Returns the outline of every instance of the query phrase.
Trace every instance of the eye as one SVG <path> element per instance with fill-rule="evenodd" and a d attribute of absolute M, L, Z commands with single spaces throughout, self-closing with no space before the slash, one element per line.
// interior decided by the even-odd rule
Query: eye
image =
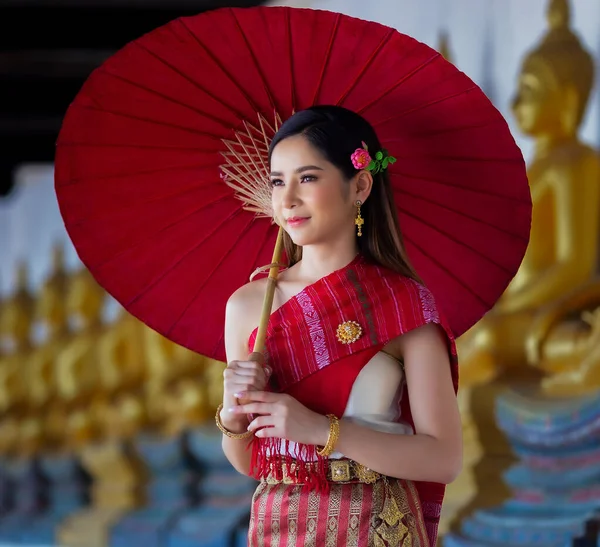
<path fill-rule="evenodd" d="M 304 182 L 309 182 L 317 180 L 317 177 L 313 175 L 304 175 L 301 177 L 301 181 Z"/>
<path fill-rule="evenodd" d="M 271 179 L 270 183 L 272 187 L 278 186 L 282 186 L 283 184 L 283 180 L 281 179 Z"/>

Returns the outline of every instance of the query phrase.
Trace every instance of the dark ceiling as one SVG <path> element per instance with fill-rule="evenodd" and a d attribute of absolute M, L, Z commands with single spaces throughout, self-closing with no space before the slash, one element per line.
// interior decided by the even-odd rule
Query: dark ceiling
<path fill-rule="evenodd" d="M 12 171 L 20 164 L 26 162 L 52 162 L 54 155 L 54 145 L 64 113 L 86 78 L 102 61 L 131 40 L 175 18 L 219 7 L 251 7 L 265 2 L 246 0 L 72 0 L 0 0 L 0 19 L 4 30 L 0 35 L 0 90 L 3 98 L 0 103 L 0 197 L 8 195 L 12 185 Z"/>

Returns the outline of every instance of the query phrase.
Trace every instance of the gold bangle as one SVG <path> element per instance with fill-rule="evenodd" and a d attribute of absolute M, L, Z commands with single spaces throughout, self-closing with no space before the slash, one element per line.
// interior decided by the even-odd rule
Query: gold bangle
<path fill-rule="evenodd" d="M 339 420 L 336 416 L 332 414 L 328 414 L 327 416 L 329 419 L 330 425 L 329 434 L 326 445 L 316 452 L 319 456 L 326 457 L 330 456 L 333 452 L 339 437 L 340 427 Z"/>
<path fill-rule="evenodd" d="M 226 429 L 221 422 L 220 413 L 223 408 L 223 404 L 220 404 L 217 409 L 215 417 L 215 421 L 217 426 L 221 432 L 225 435 L 230 438 L 239 440 L 248 438 L 253 435 L 253 431 L 247 431 L 243 433 L 234 433 Z"/>

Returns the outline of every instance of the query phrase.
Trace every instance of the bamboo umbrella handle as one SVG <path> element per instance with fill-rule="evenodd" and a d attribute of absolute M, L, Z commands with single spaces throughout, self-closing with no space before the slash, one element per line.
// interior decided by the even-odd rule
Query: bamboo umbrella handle
<path fill-rule="evenodd" d="M 283 244 L 283 230 L 280 226 L 279 229 L 267 280 L 267 287 L 257 334 L 253 350 L 248 359 L 254 361 L 264 364 L 265 359 L 263 353 L 265 348 L 266 334 L 269 318 L 270 318 L 279 269 L 280 262 Z"/>

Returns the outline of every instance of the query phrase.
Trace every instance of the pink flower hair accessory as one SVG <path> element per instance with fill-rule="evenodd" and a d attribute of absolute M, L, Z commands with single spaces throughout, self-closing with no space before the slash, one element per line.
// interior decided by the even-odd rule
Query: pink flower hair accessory
<path fill-rule="evenodd" d="M 397 161 L 395 157 L 389 155 L 388 151 L 384 149 L 376 153 L 374 160 L 370 155 L 366 144 L 363 140 L 362 144 L 362 148 L 357 148 L 350 158 L 354 167 L 359 170 L 365 169 L 375 174 L 387 169 L 388 165 L 395 163 Z"/>
<path fill-rule="evenodd" d="M 354 167 L 359 170 L 366 169 L 372 160 L 370 154 L 369 154 L 367 145 L 362 141 L 362 148 L 357 148 L 351 157 L 352 162 Z"/>

